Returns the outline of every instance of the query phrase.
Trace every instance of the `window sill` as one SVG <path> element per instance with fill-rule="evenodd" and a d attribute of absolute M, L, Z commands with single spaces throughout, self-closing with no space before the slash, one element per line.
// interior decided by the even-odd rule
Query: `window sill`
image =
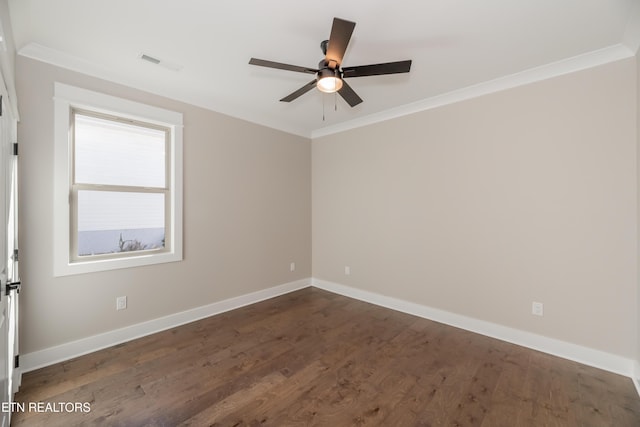
<path fill-rule="evenodd" d="M 62 276 L 91 273 L 103 271 L 127 268 L 151 265 L 163 263 L 183 261 L 181 253 L 176 253 L 166 252 L 159 254 L 149 254 L 124 258 L 105 259 L 62 263 L 55 263 L 56 267 L 54 271 L 54 277 Z"/>

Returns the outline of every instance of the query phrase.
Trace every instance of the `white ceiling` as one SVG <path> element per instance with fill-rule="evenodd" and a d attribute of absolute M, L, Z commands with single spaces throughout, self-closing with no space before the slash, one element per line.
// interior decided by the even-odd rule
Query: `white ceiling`
<path fill-rule="evenodd" d="M 468 92 L 499 89 L 502 83 L 517 84 L 572 68 L 580 68 L 634 54 L 637 47 L 640 16 L 639 0 L 400 0 L 392 3 L 378 0 L 307 1 L 299 0 L 244 0 L 232 1 L 182 0 L 8 0 L 16 48 L 20 54 L 296 134 L 310 136 L 411 111 Z M 344 58 L 343 67 L 410 59 L 414 60 L 410 74 L 353 78 L 348 82 L 365 102 L 351 109 L 341 98 L 329 95 L 313 90 L 289 104 L 277 101 L 310 81 L 311 75 L 247 65 L 251 57 L 315 68 L 323 55 L 318 45 L 329 36 L 333 16 L 357 22 L 353 36 Z M 179 67 L 178 72 L 139 60 L 141 52 Z"/>

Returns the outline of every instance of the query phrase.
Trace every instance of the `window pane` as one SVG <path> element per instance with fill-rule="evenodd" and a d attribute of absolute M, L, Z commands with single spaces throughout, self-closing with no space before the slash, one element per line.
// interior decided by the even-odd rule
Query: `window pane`
<path fill-rule="evenodd" d="M 164 248 L 165 244 L 165 195 L 161 193 L 142 193 L 95 191 L 88 191 L 80 190 L 78 194 L 78 256 L 96 255 L 103 254 Z"/>
<path fill-rule="evenodd" d="M 75 183 L 113 185 L 124 185 L 146 187 L 165 187 L 165 141 L 166 131 L 84 115 L 75 113 Z"/>

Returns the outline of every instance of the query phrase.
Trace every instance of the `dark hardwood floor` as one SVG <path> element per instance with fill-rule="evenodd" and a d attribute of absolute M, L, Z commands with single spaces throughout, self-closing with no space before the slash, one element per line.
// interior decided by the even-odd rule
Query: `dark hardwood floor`
<path fill-rule="evenodd" d="M 14 412 L 12 426 L 64 426 L 89 425 L 126 426 L 399 426 L 640 426 L 640 400 L 630 379 L 494 339 L 315 289 L 308 288 L 25 374 L 16 402 L 25 404 L 26 412 Z M 64 412 L 64 402 L 90 402 L 90 412 Z M 29 402 L 53 403 L 60 412 L 29 412 Z"/>

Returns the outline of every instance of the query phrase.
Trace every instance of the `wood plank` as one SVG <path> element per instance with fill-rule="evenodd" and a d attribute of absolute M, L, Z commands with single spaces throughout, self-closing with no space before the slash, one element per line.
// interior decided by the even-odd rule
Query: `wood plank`
<path fill-rule="evenodd" d="M 482 427 L 514 427 L 517 423 L 519 412 L 517 402 L 522 402 L 525 398 L 523 392 L 524 382 L 529 366 L 530 350 L 514 345 L 507 345 L 507 352 L 502 359 L 502 369 L 492 397 L 491 407 L 482 423 Z"/>

